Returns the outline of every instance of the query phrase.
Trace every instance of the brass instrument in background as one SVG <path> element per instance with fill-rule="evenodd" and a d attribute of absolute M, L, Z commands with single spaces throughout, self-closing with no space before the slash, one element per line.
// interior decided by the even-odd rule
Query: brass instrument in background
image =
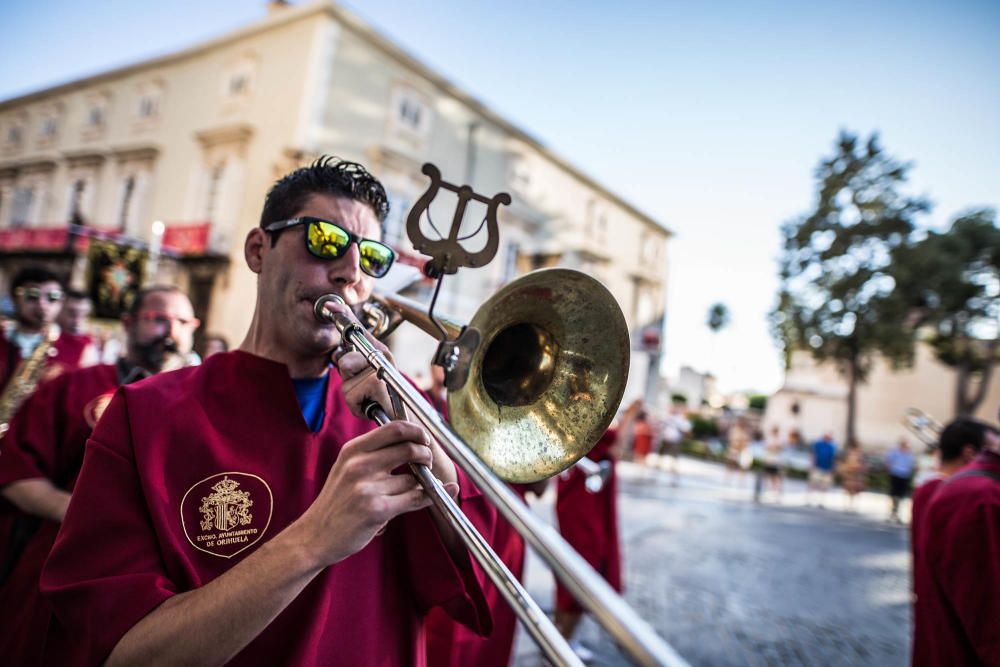
<path fill-rule="evenodd" d="M 9 423 L 20 406 L 35 390 L 40 380 L 48 358 L 57 354 L 54 344 L 59 336 L 59 329 L 53 325 L 48 325 L 43 331 L 42 338 L 29 357 L 21 361 L 5 388 L 0 396 L 0 439 L 4 436 L 9 429 Z"/>
<path fill-rule="evenodd" d="M 585 475 L 584 485 L 586 490 L 590 493 L 598 493 L 603 490 L 610 478 L 612 471 L 612 464 L 609 460 L 593 461 L 585 456 L 574 463 L 574 467 Z"/>
<path fill-rule="evenodd" d="M 941 423 L 925 412 L 917 408 L 909 408 L 904 411 L 904 415 L 902 422 L 906 428 L 927 446 L 928 450 L 933 450 L 938 447 L 940 437 L 943 427 Z"/>
<path fill-rule="evenodd" d="M 358 319 L 325 307 L 343 299 L 329 294 L 315 303 L 316 318 L 336 324 L 346 344 L 360 351 L 389 387 L 394 404 L 404 404 L 552 570 L 580 602 L 638 664 L 683 666 L 687 664 L 552 527 L 540 520 L 503 481 L 528 483 L 551 477 L 580 461 L 610 426 L 623 394 L 628 373 L 630 349 L 627 327 L 617 302 L 602 284 L 579 271 L 548 269 L 528 274 L 508 284 L 481 307 L 467 328 L 431 316 L 423 306 L 402 297 L 380 295 L 360 309 L 374 335 L 384 337 L 405 319 L 439 339 L 444 332 L 453 345 L 448 397 L 450 425 L 368 340 Z M 459 534 L 552 665 L 582 664 L 543 612 L 424 466 L 412 466 L 422 485 Z M 382 424 L 389 417 L 375 404 L 368 406 L 368 416 Z M 466 346 L 467 334 L 475 341 Z"/>

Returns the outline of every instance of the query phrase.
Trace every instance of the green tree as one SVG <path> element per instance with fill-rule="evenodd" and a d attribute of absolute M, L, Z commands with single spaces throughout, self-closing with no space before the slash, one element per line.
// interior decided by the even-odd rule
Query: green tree
<path fill-rule="evenodd" d="M 929 232 L 924 239 L 895 249 L 890 274 L 895 282 L 894 299 L 908 312 L 911 335 L 916 336 L 923 332 L 930 332 L 926 340 L 932 347 L 938 360 L 957 371 L 953 411 L 957 415 L 972 415 L 985 398 L 994 368 L 998 360 L 998 327 L 1000 323 L 1000 231 L 996 224 L 996 214 L 991 208 L 969 212 L 957 218 L 946 232 Z"/>
<path fill-rule="evenodd" d="M 864 381 L 877 352 L 899 366 L 912 361 L 913 347 L 910 337 L 899 335 L 904 328 L 905 308 L 890 296 L 895 285 L 887 272 L 893 250 L 906 243 L 913 229 L 915 217 L 929 209 L 928 201 L 901 193 L 910 165 L 897 161 L 884 152 L 875 133 L 866 142 L 845 131 L 838 138 L 833 156 L 822 159 L 816 171 L 817 197 L 815 209 L 782 227 L 784 246 L 780 262 L 780 288 L 777 306 L 771 316 L 772 331 L 785 347 L 786 360 L 794 349 L 808 348 L 817 360 L 835 363 L 846 378 L 849 389 L 846 430 L 848 443 L 855 442 L 857 384 Z"/>
<path fill-rule="evenodd" d="M 766 409 L 767 402 L 769 397 L 765 394 L 748 394 L 748 408 L 755 409 L 763 413 Z"/>

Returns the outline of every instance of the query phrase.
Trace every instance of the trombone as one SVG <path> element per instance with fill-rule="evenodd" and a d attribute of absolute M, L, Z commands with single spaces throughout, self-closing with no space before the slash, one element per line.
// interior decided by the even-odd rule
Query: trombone
<path fill-rule="evenodd" d="M 325 295 L 314 304 L 316 318 L 336 325 L 345 343 L 362 353 L 389 388 L 394 403 L 405 405 L 549 566 L 579 601 L 639 665 L 688 665 L 552 527 L 539 520 L 503 481 L 531 483 L 557 474 L 586 454 L 608 426 L 623 395 L 629 356 L 628 331 L 614 297 L 599 282 L 582 273 L 565 269 L 549 269 L 530 273 L 500 289 L 475 315 L 469 325 L 482 333 L 482 343 L 473 349 L 466 384 L 449 393 L 450 426 L 367 338 L 362 324 L 352 315 L 326 308 L 332 302 L 345 303 L 336 295 Z M 555 664 L 580 664 L 566 643 L 481 536 L 474 530 L 427 468 L 416 466 L 417 478 L 448 518 L 535 640 Z M 409 300 L 383 296 L 377 300 L 387 312 L 364 314 L 377 320 L 374 333 L 384 335 L 404 318 L 437 337 L 442 329 L 419 307 Z M 379 423 L 389 418 L 373 403 L 366 412 Z M 465 433 L 469 443 L 456 434 Z"/>
<path fill-rule="evenodd" d="M 930 452 L 938 447 L 940 437 L 943 427 L 936 419 L 925 412 L 917 408 L 912 407 L 904 410 L 904 416 L 902 420 L 903 425 L 920 440 L 925 444 Z"/>

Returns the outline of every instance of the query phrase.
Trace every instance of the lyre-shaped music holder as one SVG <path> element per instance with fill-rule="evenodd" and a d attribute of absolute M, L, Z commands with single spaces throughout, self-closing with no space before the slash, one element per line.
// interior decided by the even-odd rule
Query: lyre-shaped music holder
<path fill-rule="evenodd" d="M 428 276 L 435 279 L 444 274 L 455 274 L 460 267 L 482 267 L 493 259 L 499 247 L 499 235 L 497 213 L 500 205 L 510 205 L 511 199 L 507 193 L 501 192 L 489 198 L 474 192 L 470 185 L 460 186 L 444 181 L 438 168 L 430 163 L 425 163 L 421 171 L 432 180 L 427 190 L 414 205 L 407 218 L 407 235 L 416 250 L 431 257 L 424 270 Z M 447 238 L 430 239 L 420 230 L 420 218 L 427 210 L 441 188 L 456 193 L 458 202 Z M 479 230 L 466 237 L 458 237 L 467 206 L 470 201 L 478 201 L 488 206 L 484 221 L 487 228 L 487 241 L 483 248 L 476 252 L 469 252 L 460 242 L 476 235 Z"/>
<path fill-rule="evenodd" d="M 499 246 L 499 227 L 497 217 L 499 206 L 511 204 L 511 197 L 504 191 L 489 198 L 477 193 L 468 185 L 459 186 L 443 180 L 439 169 L 431 163 L 424 163 L 422 173 L 428 176 L 431 182 L 427 190 L 415 203 L 407 218 L 407 234 L 415 250 L 431 257 L 424 267 L 424 273 L 437 282 L 428 311 L 428 317 L 440 331 L 440 343 L 433 362 L 446 370 L 446 385 L 450 391 L 465 385 L 469 370 L 468 363 L 480 340 L 480 332 L 473 327 L 465 327 L 457 338 L 449 341 L 446 329 L 434 318 L 434 310 L 444 275 L 457 273 L 460 267 L 483 267 L 494 258 Z M 420 228 L 420 220 L 442 188 L 455 193 L 458 201 L 448 235 L 444 237 L 428 220 L 441 238 L 434 239 L 427 237 Z M 487 210 L 483 222 L 473 233 L 463 237 L 458 236 L 469 201 L 477 201 L 487 205 Z M 487 239 L 483 249 L 471 253 L 461 242 L 478 235 L 484 224 L 487 230 Z"/>

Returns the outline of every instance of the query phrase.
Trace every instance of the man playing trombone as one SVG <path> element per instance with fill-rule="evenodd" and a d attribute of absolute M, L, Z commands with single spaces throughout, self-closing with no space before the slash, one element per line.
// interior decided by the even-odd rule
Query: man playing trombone
<path fill-rule="evenodd" d="M 366 398 L 389 406 L 384 388 L 357 351 L 337 356 L 338 374 L 329 372 L 331 353 L 341 341 L 335 326 L 317 321 L 312 306 L 321 295 L 336 293 L 350 305 L 364 301 L 392 263 L 395 254 L 379 240 L 388 205 L 382 185 L 359 164 L 322 159 L 277 181 L 267 196 L 259 226 L 246 235 L 246 263 L 258 277 L 255 309 L 247 336 L 238 350 L 212 356 L 200 367 L 170 374 L 119 390 L 94 433 L 60 536 L 41 580 L 65 632 L 60 643 L 82 652 L 73 662 L 119 664 L 420 664 L 423 660 L 422 616 L 435 605 L 483 634 L 491 627 L 471 559 L 439 515 L 426 509 L 431 502 L 412 476 L 392 472 L 406 463 L 424 463 L 457 496 L 467 516 L 488 524 L 489 513 L 480 495 L 421 428 L 404 421 L 376 428 L 359 414 Z"/>

